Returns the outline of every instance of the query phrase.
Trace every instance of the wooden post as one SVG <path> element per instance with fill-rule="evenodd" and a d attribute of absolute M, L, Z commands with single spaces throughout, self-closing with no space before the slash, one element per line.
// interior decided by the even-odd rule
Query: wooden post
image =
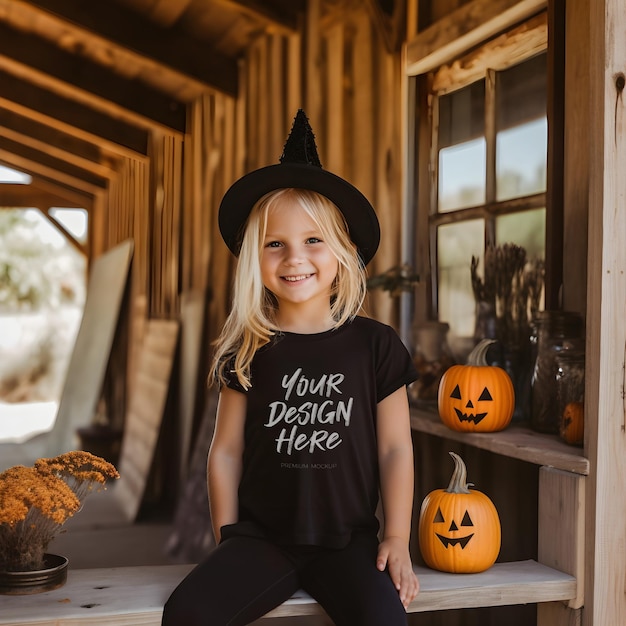
<path fill-rule="evenodd" d="M 585 534 L 584 517 L 586 476 L 549 467 L 541 467 L 539 477 L 538 528 L 538 562 L 575 576 L 577 581 L 577 595 L 567 605 L 574 609 L 584 606 L 584 542 Z M 538 624 L 546 624 L 552 626 L 566 626 L 569 613 L 563 612 L 564 620 L 538 620 Z M 538 613 L 541 618 L 543 607 L 539 605 Z"/>
<path fill-rule="evenodd" d="M 626 542 L 626 434 L 625 378 L 626 326 L 624 322 L 624 304 L 626 300 L 626 247 L 624 243 L 626 228 L 626 105 L 624 90 L 626 82 L 626 16 L 623 0 L 595 0 L 589 4 L 591 97 L 589 121 L 590 137 L 589 251 L 588 256 L 586 389 L 585 402 L 586 437 L 585 446 L 590 463 L 586 523 L 587 533 L 584 626 L 626 625 L 626 560 L 623 555 Z"/>

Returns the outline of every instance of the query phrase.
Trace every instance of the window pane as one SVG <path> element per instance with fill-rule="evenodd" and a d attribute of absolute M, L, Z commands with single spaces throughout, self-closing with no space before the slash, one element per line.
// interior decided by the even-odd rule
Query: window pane
<path fill-rule="evenodd" d="M 497 130 L 505 130 L 512 127 L 522 125 L 527 122 L 545 117 L 547 102 L 547 56 L 545 52 L 524 62 L 497 73 L 496 92 L 496 120 Z"/>
<path fill-rule="evenodd" d="M 81 243 L 87 243 L 88 221 L 88 215 L 87 211 L 81 208 L 60 208 L 52 207 L 49 211 L 50 215 L 55 219 L 71 234 Z"/>
<path fill-rule="evenodd" d="M 450 343 L 456 353 L 455 342 L 460 338 L 474 336 L 475 303 L 471 283 L 471 256 L 484 256 L 484 220 L 476 219 L 440 226 L 437 231 L 438 243 L 438 302 L 439 320 L 450 323 Z"/>
<path fill-rule="evenodd" d="M 526 251 L 528 259 L 545 259 L 545 220 L 546 212 L 544 208 L 500 216 L 496 220 L 496 245 L 502 245 L 506 243 L 513 243 L 523 247 Z"/>
<path fill-rule="evenodd" d="M 439 152 L 439 172 L 438 207 L 439 213 L 484 204 L 485 200 L 486 158 L 486 144 L 483 138 L 445 148 Z"/>
<path fill-rule="evenodd" d="M 547 131 L 546 107 L 547 83 L 546 54 L 542 54 L 497 74 L 496 91 L 496 197 L 498 201 L 544 192 L 546 188 Z"/>
<path fill-rule="evenodd" d="M 438 161 L 438 210 L 442 212 L 483 204 L 485 200 L 486 156 L 484 133 L 484 110 L 485 90 L 484 81 L 479 81 L 469 86 L 439 98 Z"/>
<path fill-rule="evenodd" d="M 543 118 L 498 133 L 496 143 L 496 197 L 498 201 L 540 193 L 546 191 L 547 119 Z"/>
<path fill-rule="evenodd" d="M 0 184 L 4 183 L 23 184 L 30 184 L 32 180 L 31 176 L 8 167 L 0 165 Z"/>

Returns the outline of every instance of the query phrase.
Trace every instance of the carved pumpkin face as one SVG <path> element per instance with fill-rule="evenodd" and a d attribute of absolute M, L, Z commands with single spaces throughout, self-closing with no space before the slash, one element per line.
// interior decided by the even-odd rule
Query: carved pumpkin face
<path fill-rule="evenodd" d="M 481 403 L 493 403 L 493 398 L 487 386 L 485 386 L 479 397 L 474 399 L 474 401 L 470 398 L 464 399 L 460 386 L 456 384 L 450 395 L 450 399 L 459 400 L 460 402 L 459 406 L 453 406 L 459 422 L 473 422 L 476 426 L 489 414 L 490 410 L 494 406 L 484 405 Z"/>
<path fill-rule="evenodd" d="M 438 406 L 441 419 L 450 428 L 458 431 L 481 432 L 494 432 L 505 428 L 510 422 L 515 406 L 514 389 L 510 378 L 506 371 L 500 367 L 488 365 L 484 363 L 452 366 L 444 374 L 440 382 L 438 394 Z"/>
<path fill-rule="evenodd" d="M 426 564 L 433 569 L 455 573 L 473 573 L 483 571 L 491 567 L 499 554 L 501 542 L 501 528 L 498 514 L 491 500 L 482 492 L 468 488 L 465 483 L 466 471 L 462 460 L 451 452 L 455 461 L 455 470 L 449 488 L 436 490 L 427 495 L 422 504 L 419 520 L 419 538 L 420 550 Z"/>

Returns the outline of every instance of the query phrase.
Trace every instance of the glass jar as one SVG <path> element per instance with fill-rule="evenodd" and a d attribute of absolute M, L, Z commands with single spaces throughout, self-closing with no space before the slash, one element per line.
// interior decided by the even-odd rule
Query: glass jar
<path fill-rule="evenodd" d="M 536 314 L 533 320 L 534 331 L 531 341 L 534 345 L 535 357 L 531 383 L 531 427 L 540 432 L 558 434 L 560 426 L 560 419 L 558 410 L 556 388 L 556 376 L 557 370 L 556 357 L 566 351 L 571 350 L 582 350 L 584 346 L 584 325 L 582 316 L 576 312 L 556 311 L 544 311 Z"/>
<path fill-rule="evenodd" d="M 557 372 L 556 376 L 557 386 L 557 401 L 559 420 L 559 436 L 569 444 L 578 445 L 583 444 L 584 420 L 585 357 L 584 352 L 575 350 L 567 350 L 556 356 Z"/>
<path fill-rule="evenodd" d="M 418 325 L 414 330 L 414 343 L 413 358 L 419 377 L 409 388 L 409 393 L 412 400 L 418 403 L 436 403 L 439 384 L 444 372 L 451 366 L 456 364 L 446 338 L 450 327 L 446 322 L 430 321 Z"/>

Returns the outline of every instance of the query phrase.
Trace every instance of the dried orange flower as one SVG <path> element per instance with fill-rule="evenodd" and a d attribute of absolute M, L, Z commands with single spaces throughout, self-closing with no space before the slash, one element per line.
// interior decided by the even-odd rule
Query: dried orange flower
<path fill-rule="evenodd" d="M 14 571 L 38 569 L 42 566 L 45 549 L 67 519 L 79 510 L 86 495 L 92 491 L 94 485 L 102 487 L 108 478 L 118 478 L 119 474 L 113 465 L 101 458 L 84 451 L 74 451 L 49 459 L 38 459 L 33 467 L 15 466 L 0 474 L 0 570 Z"/>

